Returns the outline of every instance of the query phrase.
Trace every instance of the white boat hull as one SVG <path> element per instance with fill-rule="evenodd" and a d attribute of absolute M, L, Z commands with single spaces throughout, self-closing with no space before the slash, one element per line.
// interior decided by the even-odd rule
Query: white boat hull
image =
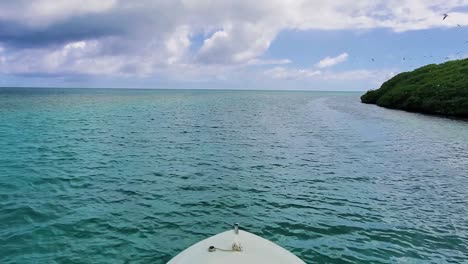
<path fill-rule="evenodd" d="M 193 245 L 180 253 L 166 264 L 196 264 L 200 263 L 207 264 L 237 264 L 241 263 L 246 264 L 260 263 L 279 264 L 304 264 L 306 263 L 292 253 L 268 240 L 262 238 L 246 231 L 239 230 L 237 236 L 234 230 L 230 230 L 208 238 Z M 235 242 L 242 247 L 242 251 L 233 251 L 233 244 Z"/>

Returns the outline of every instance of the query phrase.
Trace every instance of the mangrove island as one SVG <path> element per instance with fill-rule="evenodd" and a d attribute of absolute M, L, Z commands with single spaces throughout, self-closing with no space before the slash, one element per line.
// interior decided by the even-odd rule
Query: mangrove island
<path fill-rule="evenodd" d="M 375 104 L 383 107 L 421 113 L 468 118 L 468 59 L 450 61 L 440 64 L 431 64 L 417 69 L 410 72 L 404 72 L 397 75 L 382 84 L 380 88 L 376 90 L 370 90 L 361 96 L 361 103 Z"/>

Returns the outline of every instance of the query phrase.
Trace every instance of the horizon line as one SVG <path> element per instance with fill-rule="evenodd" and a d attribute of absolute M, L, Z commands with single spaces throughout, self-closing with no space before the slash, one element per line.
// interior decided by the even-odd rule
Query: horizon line
<path fill-rule="evenodd" d="M 59 87 L 55 86 L 51 87 L 43 86 L 0 86 L 0 89 L 108 89 L 131 90 L 193 90 L 216 91 L 287 91 L 310 92 L 365 92 L 368 90 L 317 90 L 295 89 L 257 89 L 235 88 L 230 88 L 226 89 L 220 88 L 159 88 L 129 87 Z"/>

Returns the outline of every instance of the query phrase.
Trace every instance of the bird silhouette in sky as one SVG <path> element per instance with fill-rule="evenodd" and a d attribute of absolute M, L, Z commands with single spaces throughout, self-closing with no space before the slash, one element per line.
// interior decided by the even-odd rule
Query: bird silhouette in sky
<path fill-rule="evenodd" d="M 445 20 L 448 16 L 448 14 L 443 14 L 443 20 Z"/>

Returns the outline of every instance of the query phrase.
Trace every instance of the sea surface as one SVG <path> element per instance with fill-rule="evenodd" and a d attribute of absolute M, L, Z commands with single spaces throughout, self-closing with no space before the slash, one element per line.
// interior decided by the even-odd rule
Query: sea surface
<path fill-rule="evenodd" d="M 359 103 L 360 93 L 328 92 L 90 89 L 4 89 L 0 90 L 0 263 L 165 263 L 179 252 L 200 240 L 228 229 L 237 221 L 243 228 L 281 245 L 309 263 L 468 263 L 468 122 L 387 109 Z"/>

